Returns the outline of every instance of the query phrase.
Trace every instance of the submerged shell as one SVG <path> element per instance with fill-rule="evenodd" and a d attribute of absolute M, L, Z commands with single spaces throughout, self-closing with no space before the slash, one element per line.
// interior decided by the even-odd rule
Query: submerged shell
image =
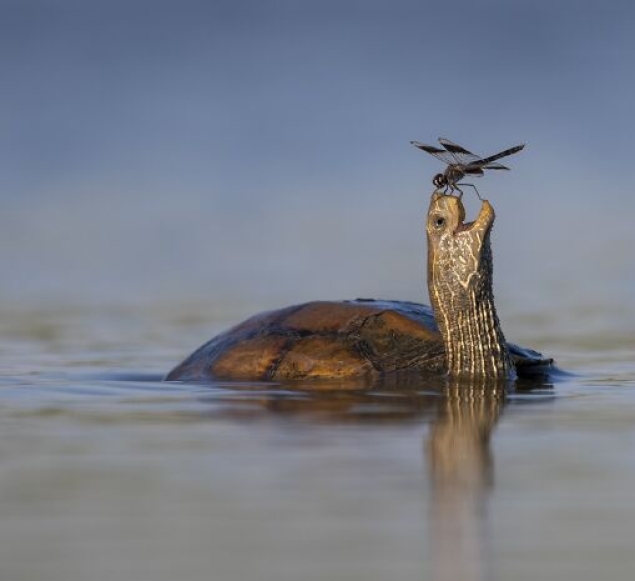
<path fill-rule="evenodd" d="M 248 380 L 283 380 L 317 378 L 339 379 L 380 376 L 394 371 L 407 370 L 438 374 L 446 371 L 444 346 L 430 307 L 410 302 L 384 301 L 360 299 L 354 301 L 334 302 L 313 302 L 259 314 L 218 335 L 201 347 L 168 374 L 167 380 L 237 379 Z M 538 367 L 551 363 L 539 354 L 510 344 L 510 350 L 521 373 L 521 367 Z"/>

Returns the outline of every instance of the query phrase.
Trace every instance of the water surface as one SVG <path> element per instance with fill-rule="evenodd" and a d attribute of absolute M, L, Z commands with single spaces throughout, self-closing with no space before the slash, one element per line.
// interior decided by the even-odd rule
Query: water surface
<path fill-rule="evenodd" d="M 150 307 L 22 308 L 4 312 L 0 329 L 3 370 L 0 379 L 0 578 L 14 580 L 188 579 L 249 580 L 564 579 L 631 579 L 635 568 L 635 367 L 629 350 L 557 339 L 549 346 L 562 367 L 574 372 L 531 392 L 517 392 L 505 400 L 484 394 L 480 388 L 458 390 L 430 381 L 380 385 L 371 390 L 313 391 L 305 385 L 162 383 L 163 374 L 200 341 L 241 314 L 228 309 L 225 314 L 209 305 Z M 511 316 L 510 328 L 544 329 L 543 323 Z"/>

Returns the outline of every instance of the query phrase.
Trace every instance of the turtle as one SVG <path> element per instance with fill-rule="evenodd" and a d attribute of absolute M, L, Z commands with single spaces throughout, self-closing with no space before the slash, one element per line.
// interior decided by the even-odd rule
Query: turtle
<path fill-rule="evenodd" d="M 554 361 L 537 352 L 506 342 L 495 308 L 492 281 L 493 274 L 490 236 L 496 213 L 488 200 L 482 200 L 479 214 L 473 222 L 465 222 L 465 209 L 460 198 L 436 190 L 431 196 L 426 223 L 428 247 L 427 272 L 430 306 L 412 302 L 366 299 L 339 301 L 315 301 L 258 314 L 221 333 L 199 348 L 166 375 L 167 381 L 244 380 L 283 381 L 318 379 L 328 380 L 375 379 L 399 372 L 414 372 L 463 378 L 511 380 L 518 376 L 547 375 Z"/>

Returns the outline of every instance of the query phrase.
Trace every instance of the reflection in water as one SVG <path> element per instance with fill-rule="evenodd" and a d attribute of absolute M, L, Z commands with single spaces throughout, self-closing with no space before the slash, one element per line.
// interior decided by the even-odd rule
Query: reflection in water
<path fill-rule="evenodd" d="M 432 426 L 427 444 L 432 495 L 430 525 L 437 581 L 488 580 L 493 578 L 490 569 L 492 560 L 488 554 L 490 535 L 487 529 L 487 513 L 486 508 L 487 494 L 493 483 L 493 464 L 490 447 L 490 436 L 502 410 L 505 400 L 504 392 L 483 384 L 452 384 L 448 385 Z"/>
<path fill-rule="evenodd" d="M 285 415 L 306 415 L 315 420 L 329 422 L 398 421 L 429 418 L 430 430 L 425 446 L 431 493 L 428 518 L 436 581 L 489 580 L 496 578 L 492 572 L 491 535 L 488 526 L 487 500 L 493 484 L 493 460 L 490 445 L 491 434 L 507 401 L 506 386 L 494 386 L 486 381 L 471 380 L 458 382 L 444 378 L 434 380 L 399 376 L 371 389 L 357 391 L 316 389 L 313 383 L 310 391 L 298 390 L 263 391 L 257 399 L 260 410 L 250 410 L 260 416 L 263 407 L 269 412 Z M 516 391 L 527 391 L 552 386 L 537 381 L 516 384 Z M 245 408 L 230 406 L 221 413 L 244 414 Z"/>

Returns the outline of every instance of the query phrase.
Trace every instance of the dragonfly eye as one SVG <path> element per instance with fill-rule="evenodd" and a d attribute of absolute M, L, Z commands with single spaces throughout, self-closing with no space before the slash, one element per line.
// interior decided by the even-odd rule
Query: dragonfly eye
<path fill-rule="evenodd" d="M 440 188 L 445 187 L 446 183 L 446 182 L 445 178 L 443 174 L 436 174 L 433 179 L 433 185 L 435 185 L 435 187 Z"/>

